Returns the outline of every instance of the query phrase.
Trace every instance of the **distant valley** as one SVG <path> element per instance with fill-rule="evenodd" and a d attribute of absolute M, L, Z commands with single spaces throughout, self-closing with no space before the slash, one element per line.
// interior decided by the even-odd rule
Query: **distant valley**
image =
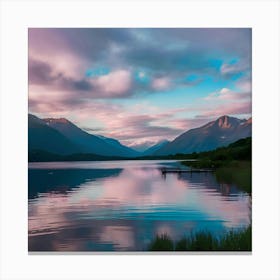
<path fill-rule="evenodd" d="M 146 156 L 163 156 L 179 154 L 185 154 L 212 150 L 218 147 L 225 146 L 239 139 L 243 138 L 250 137 L 252 132 L 252 119 L 244 120 L 228 116 L 223 116 L 214 121 L 208 123 L 203 126 L 189 130 L 180 135 L 170 142 L 166 140 L 161 141 L 150 147 L 143 152 L 139 152 L 121 144 L 118 140 L 98 135 L 89 134 L 65 118 L 51 118 L 41 119 L 29 113 L 28 118 L 28 139 L 29 161 L 39 161 L 44 158 L 44 161 L 53 160 L 67 160 L 73 156 L 79 160 L 100 160 L 124 158 L 134 158 Z"/>

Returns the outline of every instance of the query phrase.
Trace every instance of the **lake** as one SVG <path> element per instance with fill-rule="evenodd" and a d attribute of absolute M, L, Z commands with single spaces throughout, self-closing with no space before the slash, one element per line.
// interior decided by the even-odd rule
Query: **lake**
<path fill-rule="evenodd" d="M 65 162 L 29 163 L 28 202 L 28 240 L 29 251 L 145 251 L 150 243 L 157 235 L 167 233 L 172 239 L 177 240 L 193 232 L 207 230 L 218 236 L 231 229 L 237 230 L 246 226 L 250 223 L 250 197 L 236 186 L 217 182 L 213 173 L 172 173 L 162 174 L 161 168 L 171 168 L 182 167 L 180 161 L 168 160 L 144 160 L 134 161 Z"/>

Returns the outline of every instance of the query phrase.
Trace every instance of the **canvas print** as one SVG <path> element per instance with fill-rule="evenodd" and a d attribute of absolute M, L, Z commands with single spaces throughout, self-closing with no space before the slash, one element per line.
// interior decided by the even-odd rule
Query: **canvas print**
<path fill-rule="evenodd" d="M 250 252 L 252 248 L 251 209 L 252 205 L 251 160 L 252 125 L 251 104 L 251 59 L 251 28 L 29 28 L 28 33 L 28 232 L 28 252 L 138 252 L 167 251 L 171 254 L 176 251 L 190 252 Z"/>

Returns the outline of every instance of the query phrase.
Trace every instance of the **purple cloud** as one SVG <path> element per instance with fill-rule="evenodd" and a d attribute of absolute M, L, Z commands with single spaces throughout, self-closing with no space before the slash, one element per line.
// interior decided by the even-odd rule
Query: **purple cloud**
<path fill-rule="evenodd" d="M 39 116 L 66 117 L 90 131 L 119 139 L 129 145 L 145 143 L 153 143 L 163 139 L 170 140 L 186 130 L 199 125 L 223 114 L 251 114 L 251 29 L 227 28 L 127 28 L 85 28 L 80 29 L 70 28 L 30 28 L 29 33 L 29 110 Z M 96 69 L 107 69 L 98 75 L 85 74 Z M 139 110 L 139 103 L 146 99 L 145 105 Z M 174 99 L 168 98 L 170 93 Z"/>

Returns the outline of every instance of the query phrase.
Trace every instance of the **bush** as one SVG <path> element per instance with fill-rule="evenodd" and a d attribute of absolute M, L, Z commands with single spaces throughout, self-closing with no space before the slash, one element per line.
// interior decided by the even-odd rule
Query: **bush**
<path fill-rule="evenodd" d="M 148 246 L 149 251 L 252 251 L 252 234 L 251 225 L 248 228 L 238 231 L 231 230 L 220 237 L 216 237 L 212 234 L 208 232 L 202 232 L 192 233 L 189 237 L 184 237 L 177 242 L 173 242 L 170 237 L 166 234 L 158 236 L 151 243 L 149 247 Z"/>
<path fill-rule="evenodd" d="M 166 234 L 162 234 L 164 235 L 157 236 L 155 240 L 150 244 L 149 249 L 151 251 L 172 251 L 174 250 L 174 246 L 173 242 L 170 237 Z"/>

